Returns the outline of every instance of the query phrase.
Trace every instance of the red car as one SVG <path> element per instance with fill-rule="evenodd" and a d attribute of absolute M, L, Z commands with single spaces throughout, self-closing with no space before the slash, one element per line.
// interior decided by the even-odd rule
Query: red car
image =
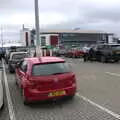
<path fill-rule="evenodd" d="M 68 50 L 67 54 L 66 52 L 66 57 L 75 58 L 79 58 L 84 56 L 84 53 L 82 49 L 78 48 L 73 48 L 70 50 Z"/>
<path fill-rule="evenodd" d="M 73 98 L 76 92 L 76 79 L 75 75 L 70 69 L 67 63 L 63 59 L 55 57 L 44 57 L 38 58 L 34 57 L 36 58 L 25 58 L 21 63 L 16 65 L 16 82 L 19 86 L 22 92 L 22 93 L 24 104 L 28 104 L 30 102 L 44 100 L 50 99 L 54 99 L 66 96 L 66 97 Z"/>

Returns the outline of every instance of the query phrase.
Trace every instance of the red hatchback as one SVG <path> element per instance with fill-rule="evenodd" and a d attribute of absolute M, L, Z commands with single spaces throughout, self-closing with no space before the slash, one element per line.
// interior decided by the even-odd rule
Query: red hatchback
<path fill-rule="evenodd" d="M 75 95 L 76 91 L 76 79 L 75 75 L 69 68 L 68 64 L 63 59 L 55 57 L 42 57 L 40 58 L 25 58 L 21 63 L 16 66 L 16 83 L 18 84 L 22 91 L 23 101 L 24 99 L 24 104 L 26 104 L 30 102 L 44 100 L 50 99 L 54 99 L 65 96 L 72 97 Z"/>
<path fill-rule="evenodd" d="M 84 53 L 82 49 L 80 48 L 73 48 L 70 50 L 68 50 L 67 54 L 66 52 L 66 57 L 75 58 L 79 58 L 84 56 Z"/>

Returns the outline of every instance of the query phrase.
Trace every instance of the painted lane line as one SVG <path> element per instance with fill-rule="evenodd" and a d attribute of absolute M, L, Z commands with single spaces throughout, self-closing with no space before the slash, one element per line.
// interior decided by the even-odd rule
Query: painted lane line
<path fill-rule="evenodd" d="M 117 119 L 120 120 L 120 115 L 113 112 L 102 106 L 101 106 L 98 104 L 83 96 L 78 93 L 76 95 L 81 98 L 85 101 L 100 109 L 103 111 L 104 111 Z"/>
<path fill-rule="evenodd" d="M 8 107 L 10 120 L 16 120 L 15 116 L 15 112 L 14 111 L 12 102 L 10 94 L 9 87 L 7 79 L 6 71 L 5 68 L 4 61 L 2 59 L 3 68 L 3 72 L 4 78 L 5 88 L 7 100 Z"/>
<path fill-rule="evenodd" d="M 109 75 L 114 76 L 120 77 L 120 74 L 109 72 L 104 72 Z"/>

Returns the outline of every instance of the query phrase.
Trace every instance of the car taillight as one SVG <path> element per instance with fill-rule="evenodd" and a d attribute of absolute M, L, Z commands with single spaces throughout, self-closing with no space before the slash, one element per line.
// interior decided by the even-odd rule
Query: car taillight
<path fill-rule="evenodd" d="M 27 80 L 24 82 L 26 87 L 36 87 L 37 84 L 36 83 L 32 81 Z"/>
<path fill-rule="evenodd" d="M 71 80 L 68 82 L 72 85 L 73 84 L 76 84 L 76 78 L 74 73 L 71 77 Z"/>
<path fill-rule="evenodd" d="M 75 79 L 75 74 L 74 75 L 73 73 L 72 78 Z"/>

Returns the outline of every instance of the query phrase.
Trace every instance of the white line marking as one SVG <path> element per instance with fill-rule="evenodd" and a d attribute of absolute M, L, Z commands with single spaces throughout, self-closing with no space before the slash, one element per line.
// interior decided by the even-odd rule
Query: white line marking
<path fill-rule="evenodd" d="M 83 96 L 78 93 L 76 95 L 81 98 L 85 101 L 91 104 L 96 107 L 97 107 L 102 110 L 116 118 L 120 120 L 120 115 L 113 112 L 104 107 L 103 107 L 96 103 L 87 98 Z"/>
<path fill-rule="evenodd" d="M 4 62 L 2 59 L 3 69 L 4 76 L 5 88 L 7 100 L 9 113 L 10 119 L 11 120 L 16 120 L 15 116 L 15 112 L 14 111 L 12 102 L 10 94 L 9 87 L 7 79 L 5 67 Z"/>
<path fill-rule="evenodd" d="M 104 72 L 107 74 L 112 76 L 116 76 L 120 77 L 120 74 L 108 72 Z"/>

